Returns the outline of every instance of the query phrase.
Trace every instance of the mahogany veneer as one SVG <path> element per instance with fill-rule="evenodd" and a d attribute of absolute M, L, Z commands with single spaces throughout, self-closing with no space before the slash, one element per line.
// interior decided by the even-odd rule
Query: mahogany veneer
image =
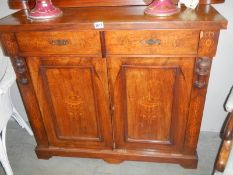
<path fill-rule="evenodd" d="M 101 57 L 101 46 L 99 32 L 97 31 L 74 31 L 76 32 L 70 31 L 49 32 L 45 31 L 47 32 L 20 32 L 16 33 L 16 38 L 19 44 L 19 50 L 20 50 L 25 53 L 31 53 L 46 54 L 72 54 L 89 55 L 87 54 L 94 55 L 98 55 L 98 53 Z M 34 38 L 36 39 L 31 39 Z"/>
<path fill-rule="evenodd" d="M 133 160 L 177 163 L 187 168 L 197 168 L 197 157 L 196 150 L 210 71 L 212 59 L 216 52 L 220 29 L 225 29 L 228 23 L 211 5 L 200 5 L 195 11 L 186 10 L 183 6 L 179 14 L 165 18 L 153 17 L 144 15 L 145 6 L 62 8 L 64 15 L 54 20 L 41 22 L 28 20 L 22 10 L 0 20 L 0 40 L 5 54 L 10 57 L 16 71 L 18 84 L 37 143 L 36 152 L 38 157 L 47 159 L 53 156 L 71 156 L 101 158 L 110 163 L 117 163 L 127 160 Z M 93 23 L 98 21 L 103 21 L 104 29 L 95 29 Z"/>

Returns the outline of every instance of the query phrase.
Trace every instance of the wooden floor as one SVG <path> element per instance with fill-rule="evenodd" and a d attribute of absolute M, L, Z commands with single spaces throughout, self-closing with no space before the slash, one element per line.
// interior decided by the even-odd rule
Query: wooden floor
<path fill-rule="evenodd" d="M 220 142 L 219 138 L 218 133 L 208 132 L 202 132 L 200 138 L 198 147 L 199 161 L 198 170 L 190 170 L 184 169 L 178 165 L 166 164 L 153 163 L 141 162 L 134 162 L 130 161 L 126 162 L 116 165 L 112 164 L 108 164 L 102 160 L 90 159 L 72 158 L 68 158 L 54 157 L 49 160 L 38 160 L 34 152 L 35 142 L 33 138 L 29 136 L 27 132 L 19 127 L 15 122 L 11 121 L 8 126 L 7 135 L 7 149 L 10 161 L 15 175 L 211 175 L 212 169 L 217 152 Z M 3 169 L 0 164 L 0 175 L 4 175 Z"/>

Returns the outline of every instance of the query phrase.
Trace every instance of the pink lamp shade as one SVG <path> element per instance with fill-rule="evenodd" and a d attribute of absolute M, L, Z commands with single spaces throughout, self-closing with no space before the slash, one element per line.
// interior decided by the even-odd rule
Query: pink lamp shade
<path fill-rule="evenodd" d="M 175 14 L 179 12 L 179 8 L 171 1 L 173 0 L 155 0 L 145 9 L 144 13 L 149 15 L 156 16 L 169 16 Z"/>
<path fill-rule="evenodd" d="M 52 4 L 51 0 L 37 0 L 36 3 L 35 7 L 34 8 L 29 14 L 29 18 L 34 19 L 49 19 L 58 17 L 62 15 L 62 11 L 58 8 L 57 8 Z"/>

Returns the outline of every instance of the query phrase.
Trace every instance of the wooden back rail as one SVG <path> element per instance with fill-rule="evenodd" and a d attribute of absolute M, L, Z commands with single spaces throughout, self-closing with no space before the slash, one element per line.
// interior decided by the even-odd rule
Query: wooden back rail
<path fill-rule="evenodd" d="M 225 168 L 228 161 L 229 156 L 232 148 L 233 142 L 233 111 L 229 116 L 226 123 L 224 130 L 222 145 L 221 145 L 220 149 L 215 165 L 215 169 L 221 172 L 223 172 Z"/>
<path fill-rule="evenodd" d="M 52 0 L 53 4 L 59 7 L 78 7 L 97 6 L 120 6 L 139 5 L 147 5 L 151 3 L 153 1 L 151 0 L 67 0 Z M 8 0 L 9 8 L 14 9 L 23 9 L 23 6 L 22 1 L 24 0 Z M 200 4 L 209 4 L 224 3 L 225 0 L 200 0 Z M 31 9 L 35 4 L 35 0 L 28 0 Z M 177 0 L 172 0 L 176 3 L 179 1 Z"/>

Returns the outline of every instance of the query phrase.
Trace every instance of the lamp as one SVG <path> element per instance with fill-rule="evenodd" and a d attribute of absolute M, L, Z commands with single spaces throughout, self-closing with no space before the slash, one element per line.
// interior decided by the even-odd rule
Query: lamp
<path fill-rule="evenodd" d="M 51 0 L 36 0 L 36 4 L 33 10 L 30 11 L 28 17 L 32 19 L 48 19 L 55 18 L 62 15 L 62 11 L 58 8 L 57 8 L 52 4 Z"/>
<path fill-rule="evenodd" d="M 145 9 L 144 13 L 149 15 L 156 16 L 169 16 L 175 14 L 179 12 L 179 8 L 171 1 L 173 0 L 155 0 Z"/>

